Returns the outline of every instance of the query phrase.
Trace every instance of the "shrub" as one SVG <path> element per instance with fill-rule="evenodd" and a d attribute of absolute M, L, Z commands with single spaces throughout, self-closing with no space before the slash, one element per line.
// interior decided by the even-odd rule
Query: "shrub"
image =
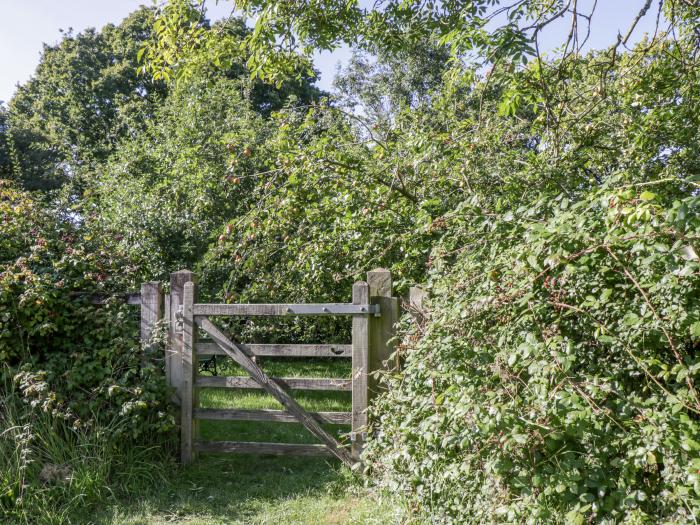
<path fill-rule="evenodd" d="M 109 420 L 117 412 L 133 418 L 131 431 L 134 435 L 155 430 L 166 430 L 172 427 L 172 419 L 166 412 L 164 380 L 153 362 L 142 366 L 142 355 L 138 337 L 138 311 L 116 300 L 100 307 L 90 303 L 93 297 L 125 290 L 130 276 L 124 274 L 129 262 L 101 239 L 86 235 L 71 221 L 36 203 L 26 194 L 13 189 L 5 182 L 0 188 L 5 226 L 0 237 L 3 259 L 0 272 L 0 362 L 6 366 L 5 373 L 17 373 L 16 379 L 24 395 L 36 405 L 63 415 L 81 425 L 101 416 Z"/>
<path fill-rule="evenodd" d="M 91 303 L 91 297 L 126 291 L 130 281 L 128 260 L 104 238 L 84 233 L 82 226 L 86 219 L 71 218 L 35 201 L 26 193 L 18 191 L 5 181 L 0 181 L 0 206 L 4 223 L 0 235 L 0 377 L 0 399 L 2 410 L 0 417 L 0 509 L 12 517 L 31 523 L 36 522 L 39 510 L 70 513 L 77 506 L 96 502 L 112 489 L 114 467 L 129 462 L 127 451 L 139 454 L 153 444 L 164 444 L 175 424 L 169 410 L 161 363 L 149 355 L 145 360 L 138 337 L 138 311 L 114 299 L 99 307 Z M 44 490 L 40 476 L 44 463 L 73 473 L 69 485 L 60 489 Z M 81 486 L 81 472 L 89 486 Z"/>
<path fill-rule="evenodd" d="M 381 431 L 368 449 L 368 461 L 392 489 L 408 492 L 417 509 L 437 522 L 514 523 L 691 523 L 700 512 L 700 351 L 700 201 L 696 183 L 659 182 L 639 185 L 611 183 L 571 204 L 567 198 L 545 199 L 514 213 L 487 214 L 473 201 L 457 211 L 433 268 L 431 313 L 422 335 L 409 334 L 403 344 L 409 348 L 403 373 L 389 380 L 390 391 L 374 409 Z M 461 247 L 455 257 L 450 249 L 458 241 Z M 488 237 L 489 244 L 470 241 Z"/>

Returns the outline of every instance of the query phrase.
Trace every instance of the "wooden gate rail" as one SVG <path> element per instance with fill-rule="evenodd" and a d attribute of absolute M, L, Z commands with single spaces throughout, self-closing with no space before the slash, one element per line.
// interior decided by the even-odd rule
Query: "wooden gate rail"
<path fill-rule="evenodd" d="M 333 378 L 285 378 L 273 377 L 272 379 L 285 388 L 294 390 L 351 391 L 351 379 Z M 261 385 L 253 379 L 247 376 L 200 376 L 195 380 L 195 385 L 201 387 L 235 388 L 252 389 L 264 389 Z"/>
<path fill-rule="evenodd" d="M 380 315 L 380 306 L 367 303 L 348 303 L 306 304 L 193 304 L 194 316 L 265 316 L 332 315 L 344 315 L 371 314 Z"/>
<path fill-rule="evenodd" d="M 339 459 L 350 466 L 353 462 L 353 458 L 318 422 L 293 399 L 281 385 L 268 376 L 252 358 L 240 347 L 228 338 L 206 317 L 193 315 L 194 307 L 185 302 L 185 324 L 189 322 L 207 332 L 224 351 L 271 395 L 278 401 L 310 432 L 316 437 Z M 192 427 L 193 409 L 195 404 L 185 407 L 183 398 L 182 445 L 182 461 L 186 464 L 193 460 L 193 451 L 200 447 L 201 443 L 193 443 L 195 436 Z M 182 355 L 188 354 L 188 358 L 196 357 L 193 351 L 194 340 L 190 341 L 185 336 L 185 347 Z M 185 287 L 185 300 L 193 297 L 194 283 L 188 283 Z M 186 418 L 189 428 L 185 429 L 185 422 Z M 195 401 L 191 395 L 190 400 Z M 366 287 L 366 283 L 361 283 Z"/>
<path fill-rule="evenodd" d="M 320 444 L 300 444 L 278 443 L 252 442 L 240 442 L 222 441 L 220 442 L 203 442 L 198 444 L 197 450 L 201 452 L 217 452 L 242 453 L 253 454 L 276 455 L 315 456 L 322 455 L 332 456 L 332 452 L 324 445 Z"/>
<path fill-rule="evenodd" d="M 336 345 L 330 344 L 242 344 L 241 342 L 240 346 L 256 357 L 341 357 L 350 358 L 352 351 L 352 345 L 348 344 L 340 344 Z M 202 356 L 209 356 L 213 355 L 220 356 L 227 355 L 215 343 L 207 341 L 199 341 L 197 347 L 197 355 Z"/>
<path fill-rule="evenodd" d="M 142 289 L 142 338 L 146 338 L 152 325 L 164 315 L 169 322 L 169 341 L 165 359 L 167 381 L 176 389 L 173 401 L 181 406 L 181 459 L 184 464 L 192 461 L 197 452 L 229 452 L 263 454 L 332 455 L 350 465 L 358 460 L 366 437 L 368 401 L 379 387 L 370 382 L 370 372 L 389 367 L 388 358 L 393 352 L 394 325 L 398 319 L 398 299 L 392 296 L 392 282 L 390 271 L 379 269 L 367 273 L 367 282 L 354 283 L 352 303 L 279 304 L 209 304 L 197 302 L 196 276 L 185 269 L 171 274 L 170 294 L 163 296 L 159 283 L 146 283 Z M 352 320 L 352 344 L 246 344 L 235 342 L 228 338 L 209 320 L 209 316 L 349 316 Z M 198 425 L 201 420 L 257 421 L 301 424 L 323 443 L 319 444 L 300 444 L 226 441 L 218 442 L 203 442 L 198 440 Z M 351 358 L 352 370 L 350 378 L 269 377 L 254 360 L 257 356 L 305 358 L 314 357 Z M 253 388 L 265 390 L 282 404 L 285 410 L 254 410 L 230 408 L 219 409 L 199 407 L 198 391 L 204 387 L 233 388 Z M 288 393 L 294 390 L 352 391 L 352 412 L 312 412 L 304 410 Z M 198 375 L 198 360 L 199 356 L 227 356 L 243 368 L 249 376 L 210 377 Z M 323 428 L 322 424 L 351 425 L 350 450 L 340 444 Z M 211 339 L 197 340 L 200 329 Z"/>
<path fill-rule="evenodd" d="M 283 410 L 259 409 L 228 409 L 198 408 L 193 411 L 195 419 L 206 420 L 226 420 L 298 423 L 297 419 Z M 309 412 L 310 415 L 320 423 L 340 425 L 351 423 L 350 413 L 346 412 Z"/>

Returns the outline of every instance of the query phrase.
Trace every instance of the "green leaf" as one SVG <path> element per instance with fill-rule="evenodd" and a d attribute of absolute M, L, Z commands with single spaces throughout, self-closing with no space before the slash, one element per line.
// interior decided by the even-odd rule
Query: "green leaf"
<path fill-rule="evenodd" d="M 580 513 L 578 509 L 574 509 L 566 514 L 565 518 L 567 525 L 583 525 L 585 520 L 584 514 Z"/>
<path fill-rule="evenodd" d="M 533 255 L 527 256 L 527 260 L 531 267 L 537 271 L 541 271 L 542 269 L 538 262 L 536 257 Z"/>
<path fill-rule="evenodd" d="M 687 261 L 695 260 L 695 261 L 699 260 L 698 254 L 696 252 L 693 247 L 689 245 L 685 245 L 679 249 L 681 257 Z"/>
<path fill-rule="evenodd" d="M 445 398 L 445 394 L 443 391 L 442 393 L 438 394 L 435 399 L 435 404 L 438 405 L 438 406 L 443 404 Z"/>
<path fill-rule="evenodd" d="M 646 458 L 647 464 L 651 465 L 655 465 L 657 462 L 655 454 L 653 452 L 649 451 L 648 453 L 647 451 Z"/>
<path fill-rule="evenodd" d="M 524 444 L 527 443 L 528 439 L 528 434 L 514 433 L 512 436 L 513 440 L 520 444 Z"/>
<path fill-rule="evenodd" d="M 700 443 L 689 437 L 685 436 L 681 440 L 681 449 L 688 451 L 696 451 L 700 450 Z"/>
<path fill-rule="evenodd" d="M 622 320 L 623 323 L 628 326 L 632 326 L 637 325 L 640 321 L 640 319 L 638 315 L 634 313 L 630 312 L 625 315 Z"/>
<path fill-rule="evenodd" d="M 656 194 L 652 192 L 648 191 L 644 191 L 640 196 L 640 200 L 645 201 L 650 201 L 656 198 Z"/>
<path fill-rule="evenodd" d="M 690 333 L 692 340 L 696 340 L 700 339 L 700 321 L 697 321 L 690 326 Z"/>

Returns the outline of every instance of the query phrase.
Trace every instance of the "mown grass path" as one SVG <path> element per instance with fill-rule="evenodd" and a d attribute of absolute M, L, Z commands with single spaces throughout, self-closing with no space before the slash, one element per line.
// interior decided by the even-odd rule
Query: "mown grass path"
<path fill-rule="evenodd" d="M 386 524 L 396 522 L 392 506 L 363 488 L 338 460 L 327 458 L 255 456 L 245 455 L 210 455 L 201 456 L 192 466 L 176 472 L 170 484 L 154 494 L 134 495 L 133 500 L 106 510 L 103 515 L 94 517 L 96 523 L 114 525 L 187 524 L 194 525 L 245 524 Z M 306 443 L 318 442 L 300 424 L 255 422 L 203 421 L 201 425 L 201 439 Z M 270 375 L 306 377 L 349 377 L 350 363 L 344 360 L 266 360 L 262 364 Z M 257 390 L 203 389 L 200 394 L 201 406 L 211 408 L 279 409 L 280 405 L 271 397 Z M 292 392 L 304 408 L 315 411 L 350 411 L 350 392 Z M 219 371 L 220 375 L 242 375 L 241 370 L 230 364 Z M 342 439 L 350 427 L 335 425 L 326 427 Z"/>

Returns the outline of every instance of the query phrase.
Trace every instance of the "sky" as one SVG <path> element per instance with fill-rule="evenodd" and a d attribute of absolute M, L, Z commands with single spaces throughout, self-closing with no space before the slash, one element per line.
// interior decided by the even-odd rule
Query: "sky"
<path fill-rule="evenodd" d="M 76 32 L 92 27 L 100 28 L 109 23 L 118 23 L 141 4 L 151 5 L 149 0 L 0 0 L 0 97 L 0 101 L 8 101 L 15 91 L 17 84 L 28 81 L 39 61 L 43 43 L 56 44 L 61 38 L 60 29 L 72 28 Z M 594 21 L 594 30 L 590 45 L 594 48 L 606 47 L 613 42 L 618 32 L 625 33 L 643 2 L 639 0 L 599 0 Z M 338 65 L 347 62 L 351 52 L 345 47 L 331 53 L 327 52 L 315 55 L 315 64 L 321 73 L 320 87 L 329 91 Z M 207 3 L 209 7 L 209 18 L 214 20 L 229 14 L 231 3 L 211 0 Z M 633 40 L 638 40 L 645 31 L 653 32 L 655 21 L 655 11 L 642 19 L 634 33 Z M 545 41 L 559 42 L 568 29 L 561 24 L 553 24 L 544 36 Z M 580 0 L 579 4 L 584 8 L 594 0 Z"/>

